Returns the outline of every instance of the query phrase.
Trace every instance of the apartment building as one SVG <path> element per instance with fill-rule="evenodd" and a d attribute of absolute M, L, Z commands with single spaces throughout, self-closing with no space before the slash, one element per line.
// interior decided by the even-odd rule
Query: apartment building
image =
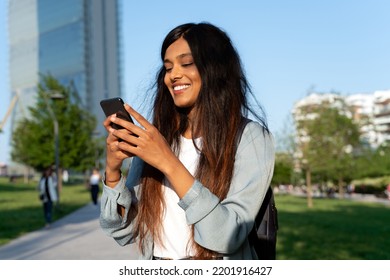
<path fill-rule="evenodd" d="M 312 118 L 316 117 L 310 114 L 303 114 L 303 108 L 319 106 L 326 103 L 338 108 L 342 101 L 344 102 L 351 108 L 352 113 L 349 117 L 353 118 L 359 125 L 362 135 L 362 140 L 369 144 L 371 147 L 375 148 L 386 142 L 390 142 L 390 90 L 383 90 L 370 93 L 364 93 L 352 94 L 345 96 L 332 93 L 313 93 L 298 101 L 295 103 L 292 112 L 295 121 Z"/>

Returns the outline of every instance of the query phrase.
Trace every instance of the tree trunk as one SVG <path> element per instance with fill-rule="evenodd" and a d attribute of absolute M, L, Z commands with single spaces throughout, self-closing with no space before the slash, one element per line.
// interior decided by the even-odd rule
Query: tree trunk
<path fill-rule="evenodd" d="M 307 168 L 306 171 L 306 177 L 307 195 L 307 204 L 308 208 L 312 208 L 313 207 L 312 194 L 311 175 L 311 173 L 310 168 Z"/>
<path fill-rule="evenodd" d="M 24 183 L 29 183 L 29 167 L 27 166 L 25 166 L 24 171 Z"/>
<path fill-rule="evenodd" d="M 344 198 L 344 191 L 343 184 L 343 180 L 340 176 L 338 181 L 339 193 L 339 198 Z"/>

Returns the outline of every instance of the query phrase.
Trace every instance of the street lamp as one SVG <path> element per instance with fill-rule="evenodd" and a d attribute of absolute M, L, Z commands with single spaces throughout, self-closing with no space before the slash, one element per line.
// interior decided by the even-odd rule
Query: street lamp
<path fill-rule="evenodd" d="M 99 169 L 100 167 L 99 150 L 96 146 L 95 148 L 95 168 Z M 95 142 L 97 140 L 100 135 L 100 131 L 96 130 L 94 131 L 93 131 L 91 135 Z"/>
<path fill-rule="evenodd" d="M 59 152 L 59 128 L 58 121 L 54 112 L 48 100 L 48 98 L 55 100 L 63 99 L 66 97 L 60 93 L 56 91 L 51 91 L 47 92 L 44 98 L 45 101 L 47 106 L 47 109 L 49 113 L 53 120 L 54 134 L 55 157 L 56 178 L 57 180 L 57 190 L 58 200 L 59 202 L 60 193 L 62 184 L 61 183 L 61 178 L 59 170 L 60 165 Z"/>

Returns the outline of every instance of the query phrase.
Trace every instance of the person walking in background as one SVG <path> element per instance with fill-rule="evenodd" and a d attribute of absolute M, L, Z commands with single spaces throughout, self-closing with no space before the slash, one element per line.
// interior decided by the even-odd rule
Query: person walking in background
<path fill-rule="evenodd" d="M 63 170 L 62 179 L 65 184 L 67 184 L 69 180 L 69 174 L 68 170 L 64 169 L 66 170 Z"/>
<path fill-rule="evenodd" d="M 97 168 L 94 168 L 90 177 L 89 182 L 91 195 L 92 201 L 95 204 L 93 205 L 97 205 L 98 201 L 99 187 L 100 179 L 101 179 L 99 171 Z"/>
<path fill-rule="evenodd" d="M 38 186 L 39 190 L 39 196 L 41 201 L 43 205 L 44 217 L 46 223 L 46 227 L 49 227 L 52 221 L 53 209 L 53 203 L 56 203 L 58 201 L 57 188 L 57 180 L 53 176 L 52 168 L 50 167 L 43 171 L 43 173 Z"/>
<path fill-rule="evenodd" d="M 387 186 L 386 190 L 387 196 L 387 197 L 390 201 L 390 182 Z"/>
<path fill-rule="evenodd" d="M 127 104 L 125 108 L 140 126 L 111 115 L 103 122 L 108 134 L 106 143 L 107 151 L 100 219 L 101 228 L 121 245 L 137 242 L 141 259 L 259 259 L 248 237 L 272 177 L 275 157 L 274 142 L 260 107 L 253 103 L 260 112 L 252 111 L 247 94 L 251 94 L 239 57 L 227 34 L 216 26 L 206 23 L 195 24 L 191 23 L 176 27 L 166 36 L 161 49 L 161 67 L 157 76 L 152 124 Z M 132 162 L 126 179 L 121 171 L 123 160 L 131 157 Z M 250 112 L 255 121 L 250 121 L 243 127 Z M 120 125 L 125 129 L 113 129 L 111 122 Z"/>

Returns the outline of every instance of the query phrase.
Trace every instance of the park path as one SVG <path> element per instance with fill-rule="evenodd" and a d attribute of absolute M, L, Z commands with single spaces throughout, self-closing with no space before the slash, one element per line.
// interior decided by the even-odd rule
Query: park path
<path fill-rule="evenodd" d="M 50 228 L 45 228 L 29 233 L 18 238 L 5 245 L 0 247 L 0 260 L 129 260 L 138 258 L 136 252 L 132 246 L 121 247 L 111 238 L 105 235 L 99 224 L 100 207 L 91 203 L 53 223 Z"/>

